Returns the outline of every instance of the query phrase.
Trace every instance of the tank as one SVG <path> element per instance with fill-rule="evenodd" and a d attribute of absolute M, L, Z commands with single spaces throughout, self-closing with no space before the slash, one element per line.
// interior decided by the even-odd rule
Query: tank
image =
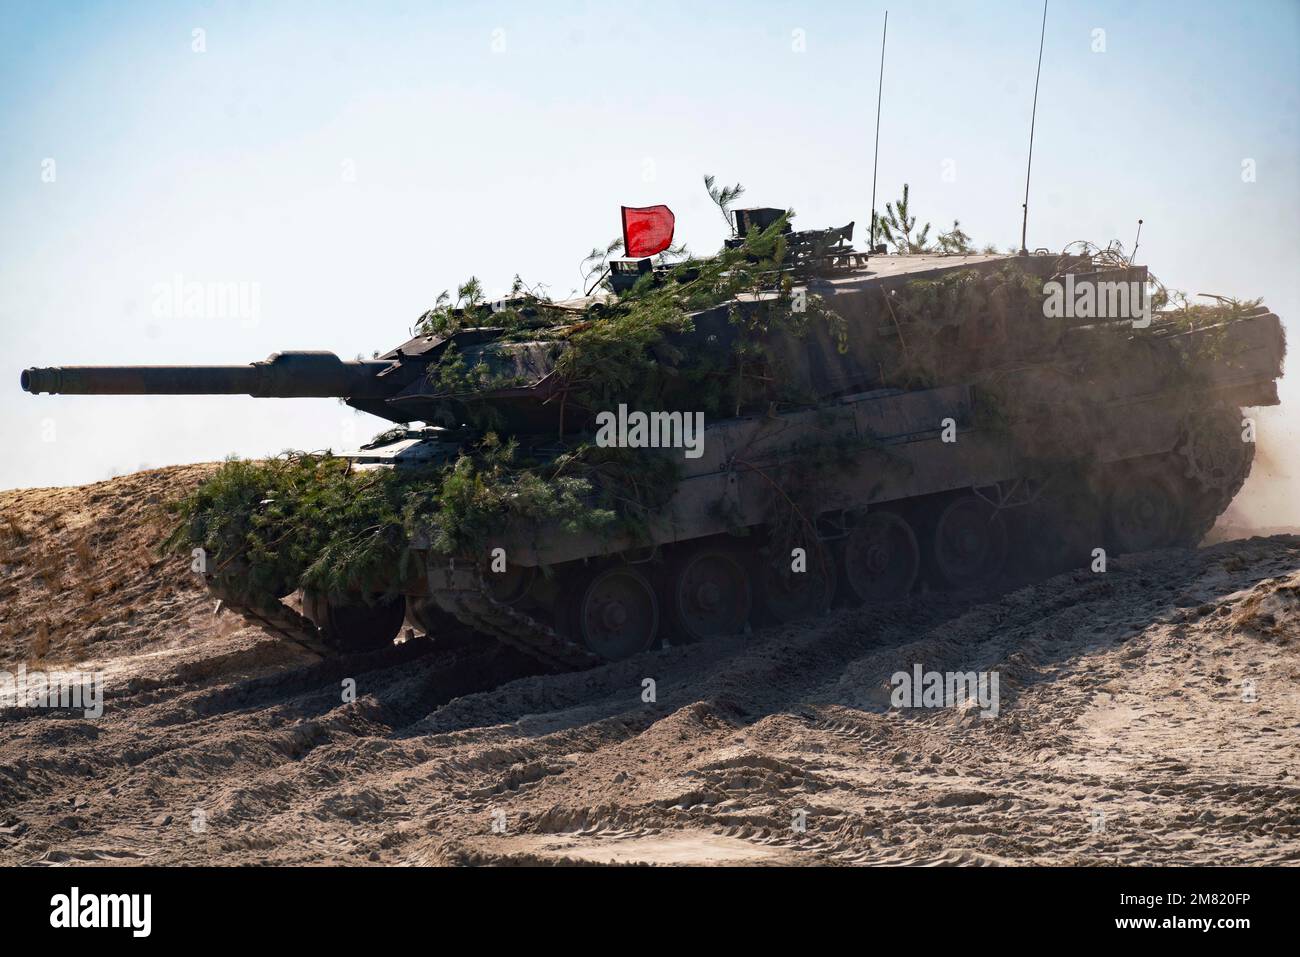
<path fill-rule="evenodd" d="M 406 624 L 437 640 L 501 641 L 554 668 L 576 668 L 635 655 L 660 643 L 710 640 L 823 613 L 836 606 L 897 602 L 934 589 L 976 592 L 1078 568 L 1101 574 L 1108 555 L 1198 544 L 1248 476 L 1255 446 L 1243 408 L 1274 405 L 1285 346 L 1280 319 L 1257 302 L 1193 311 L 1099 310 L 1101 290 L 1148 288 L 1148 270 L 1110 252 L 868 255 L 851 247 L 852 228 L 795 232 L 780 210 L 743 210 L 725 255 L 731 271 L 752 267 L 745 287 L 649 337 L 626 367 L 657 382 L 647 391 L 642 379 L 607 388 L 596 400 L 574 389 L 576 342 L 646 291 L 685 289 L 710 269 L 710 260 L 673 265 L 618 259 L 596 294 L 558 303 L 528 295 L 441 311 L 416 336 L 372 360 L 344 361 L 327 352 L 284 352 L 245 366 L 31 368 L 20 381 L 29 393 L 108 394 L 241 393 L 268 398 L 332 396 L 398 425 L 369 445 L 344 454 L 354 470 L 447 468 L 490 431 L 513 441 L 537 461 L 554 462 L 580 442 L 625 446 L 647 470 L 667 462 L 675 475 L 668 494 L 614 532 L 563 530 L 554 523 L 501 519 L 473 549 L 436 549 L 437 528 L 413 536 L 403 562 L 348 593 L 306 590 L 300 604 L 251 598 L 236 560 L 206 574 L 209 586 L 231 608 L 293 639 L 350 653 L 389 644 Z M 725 411 L 698 412 L 703 389 L 737 373 Z M 760 235 L 781 249 L 774 268 L 747 244 Z M 287 600 L 297 582 L 273 589 Z"/>

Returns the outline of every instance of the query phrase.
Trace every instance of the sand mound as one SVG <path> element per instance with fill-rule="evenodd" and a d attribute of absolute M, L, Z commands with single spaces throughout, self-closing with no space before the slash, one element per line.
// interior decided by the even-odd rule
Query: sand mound
<path fill-rule="evenodd" d="M 206 593 L 183 559 L 160 556 L 155 549 L 166 523 L 162 504 L 197 483 L 213 466 L 198 465 L 146 471 L 82 487 L 0 491 L 0 663 L 54 666 L 88 658 L 142 651 L 146 646 L 167 647 L 169 637 L 201 610 L 212 611 Z"/>

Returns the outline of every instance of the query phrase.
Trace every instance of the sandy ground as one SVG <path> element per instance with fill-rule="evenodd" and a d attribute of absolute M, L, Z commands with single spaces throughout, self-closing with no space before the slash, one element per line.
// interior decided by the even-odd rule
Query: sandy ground
<path fill-rule="evenodd" d="M 402 864 L 584 862 L 691 864 L 1300 863 L 1300 536 L 1280 535 L 1112 560 L 1104 575 L 1081 571 L 990 600 L 926 594 L 889 611 L 841 611 L 813 624 L 761 632 L 748 639 L 678 647 L 576 674 L 537 674 L 528 663 L 492 649 L 449 651 L 421 638 L 369 656 L 327 662 L 214 610 L 183 561 L 152 554 L 157 504 L 204 473 L 196 466 L 141 473 L 83 488 L 0 492 L 0 669 L 74 667 L 107 675 L 105 711 L 99 720 L 47 709 L 0 709 L 0 864 L 249 863 Z M 983 717 L 978 707 L 892 708 L 890 676 L 918 665 L 928 670 L 997 672 L 1000 713 Z"/>

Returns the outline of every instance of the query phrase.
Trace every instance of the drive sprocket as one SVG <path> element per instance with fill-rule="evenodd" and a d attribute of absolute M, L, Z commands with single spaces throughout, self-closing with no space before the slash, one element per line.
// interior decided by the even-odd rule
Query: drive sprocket
<path fill-rule="evenodd" d="M 1239 410 L 1222 404 L 1190 409 L 1184 420 L 1182 444 L 1177 449 L 1185 464 L 1185 476 L 1193 481 L 1203 492 L 1218 492 L 1238 488 L 1248 472 L 1253 456 L 1253 444 L 1243 439 Z"/>

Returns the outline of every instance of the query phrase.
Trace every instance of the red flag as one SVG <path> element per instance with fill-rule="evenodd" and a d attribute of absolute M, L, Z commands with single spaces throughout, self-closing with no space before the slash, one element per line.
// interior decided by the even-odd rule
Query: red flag
<path fill-rule="evenodd" d="M 671 245 L 674 232 L 675 216 L 665 204 L 641 208 L 621 206 L 625 256 L 632 258 L 640 258 L 652 256 L 665 250 Z"/>

